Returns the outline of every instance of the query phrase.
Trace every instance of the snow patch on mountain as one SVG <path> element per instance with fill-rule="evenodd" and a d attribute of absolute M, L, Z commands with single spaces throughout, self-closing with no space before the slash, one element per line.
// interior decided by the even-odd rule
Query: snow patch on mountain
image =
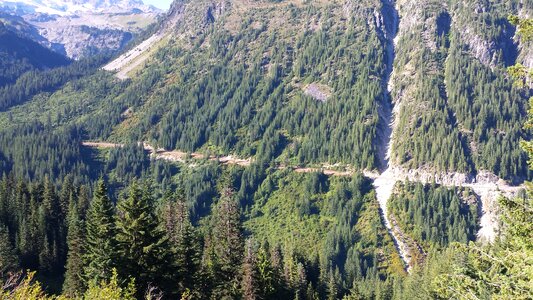
<path fill-rule="evenodd" d="M 83 13 L 101 13 L 110 14 L 108 13 L 141 12 L 149 13 L 159 12 L 159 10 L 153 6 L 149 5 L 145 5 L 142 1 L 138 0 L 73 0 L 69 1 L 53 0 L 22 0 L 12 1 L 0 0 L 0 6 L 5 10 L 14 12 L 18 14 L 29 14 L 42 13 L 50 15 L 65 16 L 71 16 Z"/>

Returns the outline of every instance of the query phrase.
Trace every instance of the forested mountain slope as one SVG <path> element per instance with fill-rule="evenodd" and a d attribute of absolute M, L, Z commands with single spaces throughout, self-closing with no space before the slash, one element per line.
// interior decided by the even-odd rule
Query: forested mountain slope
<path fill-rule="evenodd" d="M 516 9 L 516 3 L 493 3 L 485 1 L 453 1 L 448 3 L 436 1 L 399 1 L 400 27 L 397 44 L 397 54 L 393 93 L 394 102 L 398 110 L 396 129 L 394 136 L 392 158 L 394 162 L 407 168 L 417 168 L 441 171 L 454 170 L 464 172 L 487 170 L 506 178 L 524 177 L 526 173 L 525 156 L 517 146 L 519 140 L 526 137 L 521 129 L 527 95 L 521 95 L 506 78 L 505 67 L 515 63 L 518 52 L 513 40 L 514 30 L 505 19 Z"/>
<path fill-rule="evenodd" d="M 177 0 L 151 37 L 101 69 L 94 69 L 99 60 L 60 71 L 72 75 L 55 86 L 26 93 L 23 85 L 11 84 L 5 87 L 20 96 L 7 98 L 0 110 L 0 172 L 7 173 L 0 182 L 0 219 L 8 232 L 4 248 L 19 258 L 18 266 L 38 270 L 50 292 L 59 292 L 62 275 L 66 277 L 63 293 L 91 291 L 90 278 L 102 279 L 97 267 L 104 269 L 108 280 L 115 265 L 122 283 L 132 274 L 140 276 L 138 288 L 143 292 L 153 281 L 168 295 L 183 295 L 188 290 L 195 298 L 262 297 L 266 299 L 305 298 L 392 299 L 437 298 L 431 279 L 444 272 L 451 272 L 449 244 L 475 241 L 487 212 L 484 203 L 494 204 L 501 186 L 518 193 L 517 185 L 530 178 L 526 154 L 520 150 L 519 142 L 530 137 L 524 126 L 530 89 L 518 89 L 507 76 L 505 68 L 519 61 L 527 65 L 530 48 L 515 36 L 515 28 L 506 20 L 509 14 L 525 14 L 533 8 L 531 1 L 337 0 Z M 102 240 L 110 241 L 108 255 L 125 258 L 114 263 L 112 256 L 96 267 L 79 258 L 77 244 L 96 251 L 83 237 L 83 225 L 91 217 L 84 209 L 90 193 L 94 192 L 110 224 L 118 224 Z M 130 233 L 142 231 L 135 225 L 148 226 L 154 250 L 166 255 L 164 236 L 173 242 L 174 272 L 154 257 L 152 269 L 142 265 L 142 246 L 126 247 Z M 273 278 L 254 276 L 257 262 L 274 273 Z M 75 277 L 76 264 L 83 265 L 84 278 Z M 144 221 L 128 223 L 127 212 Z M 96 187 L 96 178 L 103 177 L 110 187 L 107 192 L 101 180 Z M 81 236 L 67 238 L 74 228 Z M 147 182 L 140 188 L 136 181 L 139 177 Z M 194 234 L 178 230 L 183 225 Z M 105 195 L 119 204 L 116 209 Z"/>
<path fill-rule="evenodd" d="M 147 61 L 131 71 L 132 79 L 122 96 L 142 85 L 145 89 L 134 102 L 124 103 L 108 120 L 104 134 L 88 135 L 90 139 L 146 140 L 160 147 L 190 151 L 201 149 L 247 157 L 253 154 L 266 161 L 276 159 L 293 164 L 336 163 L 348 164 L 358 169 L 378 169 L 380 165 L 378 137 L 385 127 L 378 113 L 387 105 L 386 88 L 387 67 L 386 27 L 393 17 L 380 1 L 339 1 L 304 3 L 288 1 L 273 2 L 261 1 L 252 5 L 239 1 L 179 1 L 174 4 L 170 28 L 163 30 L 168 37 L 155 45 Z M 457 171 L 465 173 L 487 170 L 506 179 L 519 180 L 526 177 L 525 157 L 518 148 L 518 141 L 526 136 L 521 129 L 527 96 L 515 89 L 506 78 L 504 68 L 515 61 L 519 51 L 513 39 L 514 30 L 506 20 L 507 15 L 517 11 L 519 4 L 464 3 L 460 1 L 447 3 L 399 1 L 400 30 L 397 38 L 391 99 L 398 113 L 392 148 L 392 161 L 401 166 L 431 171 Z M 132 113 L 126 118 L 121 114 L 127 110 Z"/>
<path fill-rule="evenodd" d="M 51 51 L 35 42 L 23 36 L 17 32 L 9 29 L 0 21 L 0 87 L 13 82 L 21 75 L 26 72 L 32 70 L 40 70 L 53 68 L 59 66 L 67 65 L 70 61 L 66 57 Z"/>
<path fill-rule="evenodd" d="M 231 153 L 245 157 L 254 155 L 266 161 L 275 159 L 293 164 L 334 163 L 348 164 L 358 169 L 378 169 L 380 165 L 378 135 L 386 128 L 378 113 L 386 105 L 387 67 L 386 26 L 393 21 L 389 10 L 379 1 L 340 1 L 304 3 L 288 1 L 273 2 L 260 1 L 252 5 L 239 1 L 177 1 L 171 10 L 164 32 L 169 37 L 157 44 L 148 61 L 133 70 L 135 75 L 115 100 L 136 92 L 137 99 L 123 103 L 118 110 L 113 101 L 90 99 L 102 107 L 109 105 L 114 113 L 106 117 L 97 134 L 89 133 L 88 138 L 102 140 L 147 140 L 158 146 L 187 151 L 202 149 L 218 153 Z M 519 93 L 505 77 L 504 67 L 514 62 L 518 53 L 512 28 L 504 18 L 517 10 L 519 4 L 457 3 L 398 1 L 401 29 L 398 35 L 394 66 L 392 100 L 398 113 L 392 148 L 392 161 L 407 168 L 422 168 L 429 171 L 492 172 L 506 179 L 526 178 L 525 157 L 517 148 L 518 141 L 526 136 L 521 129 L 527 95 Z M 101 119 L 97 114 L 86 119 Z M 482 22 L 488 26 L 474 25 Z"/>

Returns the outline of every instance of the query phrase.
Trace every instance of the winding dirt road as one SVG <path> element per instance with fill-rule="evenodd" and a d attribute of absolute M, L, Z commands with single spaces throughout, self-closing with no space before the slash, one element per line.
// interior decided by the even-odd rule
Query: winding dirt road
<path fill-rule="evenodd" d="M 202 160 L 207 158 L 204 154 L 195 152 L 191 153 L 175 150 L 171 151 L 160 148 L 156 149 L 148 143 L 144 142 L 142 143 L 144 150 L 148 152 L 150 156 L 157 160 L 158 159 L 176 162 L 186 163 L 189 159 L 198 160 Z M 243 166 L 248 166 L 252 163 L 252 158 L 244 159 L 230 155 L 224 156 L 217 156 L 211 155 L 207 159 L 211 161 L 216 161 L 222 164 L 231 164 Z M 86 141 L 81 144 L 87 147 L 106 149 L 104 148 L 120 148 L 124 147 L 124 144 L 105 142 Z"/>

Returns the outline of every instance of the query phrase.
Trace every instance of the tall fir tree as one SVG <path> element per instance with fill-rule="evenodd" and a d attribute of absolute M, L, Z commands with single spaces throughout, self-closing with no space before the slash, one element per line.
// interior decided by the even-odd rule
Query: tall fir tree
<path fill-rule="evenodd" d="M 85 286 L 83 276 L 83 255 L 84 251 L 83 247 L 85 242 L 84 237 L 84 222 L 80 219 L 77 204 L 71 198 L 68 211 L 68 232 L 67 237 L 68 255 L 66 265 L 65 278 L 63 286 L 63 294 L 64 294 L 70 297 L 74 297 L 85 290 Z"/>
<path fill-rule="evenodd" d="M 39 267 L 39 250 L 43 243 L 44 235 L 41 229 L 40 222 L 40 213 L 37 196 L 32 192 L 30 195 L 28 214 L 27 218 L 23 224 L 19 229 L 19 235 L 18 248 L 20 252 L 22 267 L 26 269 L 28 268 L 35 269 Z"/>
<path fill-rule="evenodd" d="M 253 242 L 250 238 L 246 242 L 244 260 L 242 268 L 242 298 L 245 300 L 253 300 L 260 299 L 260 281 L 259 276 L 260 276 L 257 264 L 257 258 L 256 254 L 254 250 Z"/>
<path fill-rule="evenodd" d="M 281 284 L 280 285 L 281 276 L 281 272 L 277 272 L 273 265 L 268 242 L 264 242 L 259 248 L 257 252 L 257 267 L 259 282 L 259 295 L 261 299 L 271 299 L 281 297 L 276 293 L 280 292 Z"/>
<path fill-rule="evenodd" d="M 3 279 L 11 273 L 17 271 L 19 267 L 18 257 L 16 256 L 15 251 L 10 240 L 7 228 L 0 224 L 0 279 Z"/>
<path fill-rule="evenodd" d="M 54 188 L 53 184 L 48 177 L 45 177 L 42 194 L 42 202 L 40 208 L 40 225 L 44 238 L 44 243 L 39 255 L 40 265 L 41 270 L 54 273 L 59 271 L 63 264 L 62 259 L 62 245 L 64 230 L 64 225 L 61 216 L 62 215 L 59 200 Z"/>
<path fill-rule="evenodd" d="M 77 195 L 78 195 L 77 200 L 78 215 L 81 220 L 86 220 L 87 214 L 90 204 L 90 193 L 89 188 L 85 185 L 81 185 L 79 188 Z"/>
<path fill-rule="evenodd" d="M 83 256 L 84 266 L 84 276 L 86 285 L 92 282 L 98 283 L 103 280 L 110 280 L 113 268 L 116 267 L 118 253 L 116 239 L 115 211 L 114 206 L 107 193 L 107 187 L 102 178 L 97 182 L 97 187 L 92 201 L 87 212 L 85 252 Z"/>
<path fill-rule="evenodd" d="M 212 241 L 213 254 L 212 265 L 213 278 L 215 278 L 213 294 L 214 298 L 234 298 L 240 296 L 240 269 L 243 259 L 244 248 L 243 233 L 240 212 L 238 204 L 231 189 L 226 188 L 222 191 L 222 195 L 215 212 L 213 228 Z"/>
<path fill-rule="evenodd" d="M 130 187 L 129 196 L 121 201 L 118 206 L 117 235 L 117 240 L 119 244 L 119 251 L 121 258 L 119 269 L 119 274 L 125 277 L 130 277 L 134 278 L 138 288 L 138 292 L 141 296 L 149 287 L 156 287 L 167 293 L 171 293 L 173 289 L 171 281 L 171 265 L 172 259 L 169 242 L 164 232 L 159 225 L 157 217 L 154 211 L 154 205 L 149 185 L 144 185 L 142 190 L 135 181 Z"/>
<path fill-rule="evenodd" d="M 169 198 L 164 205 L 162 211 L 162 220 L 167 236 L 172 247 L 175 275 L 178 287 L 178 293 L 181 295 L 187 292 L 191 295 L 200 296 L 201 291 L 199 290 L 202 284 L 203 277 L 200 273 L 200 265 L 201 259 L 200 242 L 190 221 L 189 211 L 183 197 L 183 192 L 178 191 L 176 195 L 176 202 Z"/>

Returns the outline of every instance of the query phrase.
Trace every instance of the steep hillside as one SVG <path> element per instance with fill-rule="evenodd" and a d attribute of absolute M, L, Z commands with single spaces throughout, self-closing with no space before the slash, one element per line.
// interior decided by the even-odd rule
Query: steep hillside
<path fill-rule="evenodd" d="M 241 1 L 219 2 L 200 1 L 179 3 L 183 11 L 172 31 L 173 38 L 148 60 L 133 78 L 134 83 L 157 71 L 165 84 L 152 93 L 151 100 L 135 108 L 136 112 L 128 122 L 119 124 L 115 132 L 132 132 L 126 127 L 137 128 L 136 137 L 148 140 L 159 146 L 189 151 L 206 148 L 223 153 L 233 153 L 244 156 L 257 155 L 269 161 L 280 155 L 295 164 L 307 164 L 327 161 L 349 163 L 361 169 L 377 167 L 375 136 L 378 131 L 378 107 L 383 104 L 383 80 L 386 70 L 380 12 L 382 4 L 378 2 L 318 3 L 312 5 L 289 1 L 261 3 L 253 6 Z"/>
<path fill-rule="evenodd" d="M 70 61 L 65 57 L 47 49 L 35 42 L 9 29 L 0 22 L 0 87 L 13 82 L 21 75 L 26 72 L 32 70 L 42 70 L 67 65 Z"/>
<path fill-rule="evenodd" d="M 490 171 L 505 178 L 520 180 L 526 173 L 525 156 L 517 146 L 520 139 L 526 137 L 521 129 L 527 95 L 521 95 L 505 77 L 505 67 L 513 64 L 516 58 L 516 46 L 513 41 L 513 29 L 505 18 L 513 12 L 512 5 L 499 5 L 481 1 L 468 2 L 458 1 L 447 4 L 436 1 L 427 1 L 422 4 L 417 1 L 399 1 L 398 5 L 401 19 L 393 92 L 396 109 L 399 113 L 393 143 L 393 161 L 405 167 L 434 171 L 445 171 L 454 170 L 462 172 Z"/>
<path fill-rule="evenodd" d="M 147 64 L 138 63 L 126 70 L 131 75 L 138 71 L 139 77 L 155 69 L 167 74 L 166 86 L 159 89 L 153 101 L 137 109 L 133 122 L 143 128 L 136 135 L 166 148 L 192 151 L 209 144 L 212 150 L 249 156 L 257 153 L 268 132 L 270 147 L 277 148 L 276 156 L 287 157 L 297 164 L 325 162 L 350 164 L 358 168 L 374 169 L 380 167 L 381 153 L 387 122 L 387 61 L 393 58 L 388 52 L 387 34 L 394 34 L 388 27 L 394 26 L 394 12 L 381 3 L 340 1 L 328 3 L 303 4 L 298 2 L 263 3 L 253 8 L 240 1 L 189 3 L 185 1 L 174 4 L 180 7 L 172 40 L 158 43 L 156 48 L 162 48 L 157 54 L 141 55 Z M 518 148 L 518 141 L 526 136 L 521 129 L 527 96 L 519 93 L 505 77 L 505 67 L 517 60 L 517 47 L 513 40 L 513 29 L 506 20 L 507 15 L 516 11 L 513 5 L 470 4 L 456 3 L 398 1 L 400 31 L 396 39 L 395 70 L 390 85 L 396 118 L 391 157 L 393 162 L 406 168 L 437 172 L 457 171 L 468 174 L 484 170 L 518 182 L 527 175 L 524 155 Z M 241 96 L 239 87 L 231 83 L 233 74 L 240 83 L 247 80 L 245 93 Z M 203 96 L 210 77 L 220 86 Z M 228 115 L 237 119 L 233 122 L 218 121 Z M 180 107 L 188 103 L 198 103 L 197 107 Z M 283 99 L 280 104 L 274 98 L 276 93 Z M 487 23 L 486 27 L 472 26 L 481 22 Z M 180 68 L 186 76 L 175 76 Z M 258 132 L 254 124 L 263 124 Z M 305 22 L 290 23 L 294 18 Z M 196 89 L 201 93 L 189 94 Z M 234 98 L 245 97 L 245 101 Z"/>

